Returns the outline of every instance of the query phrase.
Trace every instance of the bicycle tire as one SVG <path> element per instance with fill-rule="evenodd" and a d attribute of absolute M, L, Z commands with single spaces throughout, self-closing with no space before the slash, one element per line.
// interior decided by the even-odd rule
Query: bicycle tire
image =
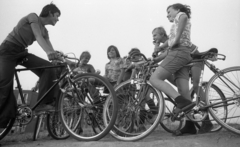
<path fill-rule="evenodd" d="M 73 80 L 74 85 L 70 84 L 74 87 L 65 87 L 66 92 L 64 92 L 63 96 L 59 98 L 59 105 L 60 119 L 65 129 L 69 135 L 77 140 L 82 141 L 96 141 L 106 136 L 112 128 L 115 122 L 117 114 L 117 101 L 115 92 L 111 84 L 103 77 L 99 75 L 90 73 L 84 73 L 76 76 Z M 112 99 L 113 102 L 112 115 L 109 121 L 106 123 L 103 122 L 103 117 L 102 113 L 105 106 L 106 99 Z M 71 117 L 72 121 L 70 124 L 64 120 L 69 118 L 65 118 L 66 114 L 76 115 L 73 117 Z M 64 106 L 64 99 L 69 101 L 69 106 Z M 82 131 L 83 132 L 79 133 L 75 130 L 81 127 Z M 107 88 L 108 94 L 107 94 L 102 90 Z M 69 95 L 69 98 L 63 97 Z M 99 101 L 95 101 L 93 104 L 94 99 Z M 86 125 L 83 127 L 81 126 Z"/>
<path fill-rule="evenodd" d="M 0 128 L 0 140 L 2 140 L 9 132 L 14 124 L 16 118 L 11 118 L 13 119 L 10 119 L 8 124 L 6 128 Z"/>
<path fill-rule="evenodd" d="M 227 106 L 227 120 L 225 121 L 220 117 L 215 114 L 214 113 L 214 109 L 210 108 L 209 107 L 209 111 L 213 118 L 222 126 L 226 129 L 236 134 L 240 135 L 240 118 L 240 106 L 240 78 L 240 66 L 235 66 L 237 67 L 230 67 L 223 70 L 222 70 L 214 75 L 210 80 L 207 86 L 206 91 L 206 96 L 207 104 L 213 104 L 209 101 L 214 98 L 213 97 L 211 92 L 210 89 L 213 85 L 217 85 L 218 87 L 223 93 L 226 99 L 224 102 L 225 104 L 223 105 Z M 216 105 L 219 107 L 222 105 Z"/>
<path fill-rule="evenodd" d="M 172 117 L 174 116 L 173 111 L 175 107 L 176 107 L 174 103 L 167 98 L 165 98 L 165 112 L 163 120 L 160 123 L 160 124 L 164 130 L 170 133 L 174 133 L 177 130 L 181 129 L 183 126 L 185 120 L 184 119 L 172 121 Z M 165 122 L 166 120 L 166 124 Z"/>
<path fill-rule="evenodd" d="M 57 111 L 53 112 L 47 114 L 47 119 L 46 121 L 47 125 L 47 129 L 49 133 L 50 136 L 54 139 L 59 140 L 63 140 L 69 138 L 70 136 L 65 130 L 61 122 L 59 113 L 58 108 L 58 101 L 59 97 L 63 96 L 62 95 L 61 91 L 59 91 L 57 99 L 55 101 L 55 110 Z M 68 84 L 68 81 L 67 83 L 66 81 L 61 84 L 60 88 L 62 88 Z"/>
<path fill-rule="evenodd" d="M 49 133 L 49 135 L 53 138 L 57 140 L 63 140 L 69 138 L 70 136 L 64 129 L 61 123 L 58 112 L 55 112 L 47 114 L 47 129 Z"/>
<path fill-rule="evenodd" d="M 159 121 L 163 119 L 162 118 L 164 114 L 164 108 L 165 104 L 162 96 L 160 92 L 155 89 L 149 82 L 148 82 L 144 84 L 141 84 L 146 86 L 147 92 L 144 94 L 149 94 L 149 98 L 151 94 L 151 99 L 155 100 L 157 101 L 154 106 L 158 109 L 152 109 L 147 102 L 148 101 L 138 104 L 140 105 L 136 105 L 137 100 L 138 96 L 136 96 L 138 92 L 136 83 L 132 82 L 131 83 L 131 79 L 122 83 L 115 88 L 116 93 L 118 100 L 119 109 L 118 110 L 118 116 L 115 124 L 114 127 L 110 132 L 111 135 L 115 138 L 119 140 L 126 141 L 136 141 L 142 139 L 146 137 L 155 130 L 155 128 L 159 125 Z M 148 119 L 149 119 L 150 114 L 156 110 L 157 116 L 153 123 L 149 123 Z M 137 81 L 142 79 L 135 79 Z M 109 118 L 105 117 L 105 120 Z M 105 112 L 104 115 L 107 116 Z M 142 128 L 143 125 L 145 129 Z"/>
<path fill-rule="evenodd" d="M 222 126 L 220 125 L 215 121 L 211 118 L 210 117 L 211 122 L 215 125 L 214 126 L 210 131 L 211 132 L 216 132 L 221 130 L 222 128 Z M 224 102 L 225 98 L 225 97 L 223 93 L 216 85 L 212 85 L 211 88 L 215 90 Z M 194 101 L 194 100 L 199 102 L 199 100 L 197 100 L 197 98 L 193 89 L 193 86 L 190 90 L 190 94 L 193 101 Z M 204 82 L 203 81 L 202 86 L 204 89 L 205 92 L 206 87 L 208 83 L 209 82 Z M 202 122 L 195 122 L 198 123 L 198 129 L 200 129 Z M 227 113 L 227 110 L 225 110 L 226 112 Z M 227 114 L 225 115 L 227 116 Z"/>

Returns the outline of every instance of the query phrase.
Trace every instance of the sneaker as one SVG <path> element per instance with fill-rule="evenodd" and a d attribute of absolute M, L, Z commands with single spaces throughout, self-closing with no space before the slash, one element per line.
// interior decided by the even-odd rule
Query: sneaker
<path fill-rule="evenodd" d="M 194 122 L 187 120 L 186 121 L 185 125 L 182 129 L 174 131 L 172 135 L 177 136 L 189 135 L 190 133 L 190 135 L 197 134 L 197 132 Z"/>
<path fill-rule="evenodd" d="M 48 111 L 55 111 L 55 107 L 54 107 L 50 105 L 42 104 L 43 105 L 39 105 L 35 110 L 35 112 Z"/>
<path fill-rule="evenodd" d="M 175 99 L 176 104 L 177 102 L 177 107 L 175 111 L 175 113 L 177 113 L 182 112 L 180 111 L 186 112 L 192 109 L 196 104 L 189 100 L 184 98 L 185 97 L 179 96 Z"/>
<path fill-rule="evenodd" d="M 138 128 L 138 132 L 143 132 L 147 130 L 145 126 L 142 124 L 140 124 Z"/>
<path fill-rule="evenodd" d="M 155 122 L 158 115 L 157 114 L 153 114 L 153 116 L 152 117 L 148 119 L 149 123 L 153 124 Z"/>
<path fill-rule="evenodd" d="M 201 127 L 198 132 L 198 134 L 202 134 L 207 133 L 211 131 L 213 127 L 213 125 L 210 121 L 206 121 L 204 122 L 203 122 Z"/>

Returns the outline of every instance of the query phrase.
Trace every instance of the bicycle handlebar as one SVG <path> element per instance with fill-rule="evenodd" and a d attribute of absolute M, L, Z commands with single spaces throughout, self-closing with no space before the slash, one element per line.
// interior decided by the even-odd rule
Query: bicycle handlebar
<path fill-rule="evenodd" d="M 64 53 L 60 51 L 56 51 L 60 57 L 61 57 L 65 60 L 62 61 L 66 62 L 65 58 L 66 59 L 75 60 L 79 61 L 81 60 L 75 57 L 69 57 L 68 54 L 64 54 Z"/>
<path fill-rule="evenodd" d="M 223 60 L 223 62 L 226 58 L 226 56 L 222 54 L 217 54 L 217 56 L 223 56 L 219 58 L 216 59 Z"/>

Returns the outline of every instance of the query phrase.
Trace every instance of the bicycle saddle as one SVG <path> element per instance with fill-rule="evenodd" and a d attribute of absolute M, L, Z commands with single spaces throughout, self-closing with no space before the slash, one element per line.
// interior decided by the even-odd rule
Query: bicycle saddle
<path fill-rule="evenodd" d="M 214 55 L 218 53 L 218 49 L 216 48 L 212 48 L 207 51 L 193 54 L 191 54 L 191 57 L 194 59 L 204 59 L 205 57 L 211 55 L 209 56 Z"/>

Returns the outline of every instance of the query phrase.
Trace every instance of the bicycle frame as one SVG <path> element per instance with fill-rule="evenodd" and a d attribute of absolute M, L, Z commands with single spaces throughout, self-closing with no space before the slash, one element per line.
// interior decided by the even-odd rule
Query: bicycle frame
<path fill-rule="evenodd" d="M 26 103 L 24 99 L 23 92 L 17 72 L 32 70 L 39 69 L 46 69 L 53 68 L 62 67 L 66 67 L 63 65 L 56 65 L 52 66 L 46 66 L 42 67 L 28 68 L 23 68 L 15 69 L 14 75 L 16 79 L 18 91 L 19 91 L 20 96 L 22 104 L 26 105 Z M 35 109 L 46 97 L 49 92 L 54 89 L 57 84 L 67 75 L 67 72 L 65 72 L 60 78 L 56 80 L 56 81 L 44 95 L 38 100 L 37 101 L 35 105 L 30 109 L 34 110 L 35 110 Z"/>

